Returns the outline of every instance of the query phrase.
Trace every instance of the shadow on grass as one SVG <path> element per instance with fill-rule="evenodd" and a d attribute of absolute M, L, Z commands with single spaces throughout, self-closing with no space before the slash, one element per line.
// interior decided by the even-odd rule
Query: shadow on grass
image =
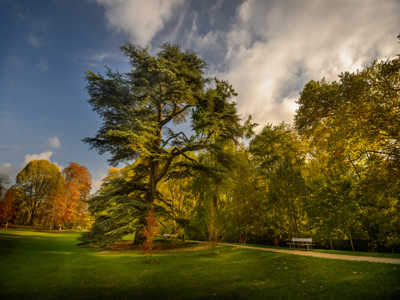
<path fill-rule="evenodd" d="M 111 256 L 99 259 L 86 258 L 85 266 L 72 263 L 70 269 L 65 266 L 56 273 L 46 274 L 49 270 L 45 269 L 46 279 L 39 282 L 26 282 L 30 289 L 17 289 L 2 291 L 4 299 L 152 299 L 318 299 L 398 299 L 399 293 L 396 289 L 388 289 L 387 278 L 393 281 L 398 273 L 394 270 L 386 268 L 373 268 L 374 264 L 366 263 L 348 263 L 312 258 L 300 259 L 291 255 L 275 253 L 261 253 L 256 250 L 252 251 L 222 247 L 217 249 L 221 255 L 217 258 L 204 258 L 193 252 L 176 255 L 167 255 L 159 258 L 160 264 L 142 264 L 143 257 L 138 255 L 129 257 L 119 256 Z"/>
<path fill-rule="evenodd" d="M 205 248 L 194 251 L 163 251 L 153 257 L 161 262 L 157 264 L 144 264 L 140 262 L 145 258 L 135 250 L 111 250 L 96 248 L 80 248 L 76 246 L 75 235 L 61 237 L 44 235 L 38 236 L 32 235 L 0 241 L 10 248 L 14 247 L 15 251 L 10 251 L 10 255 L 0 261 L 0 280 L 2 287 L 0 291 L 0 299 L 196 299 L 377 299 L 399 299 L 400 277 L 399 270 L 385 264 L 332 260 L 310 257 L 299 257 L 294 255 L 224 246 L 217 246 L 218 257 L 204 257 L 212 250 Z M 191 250 L 203 244 L 186 244 L 187 250 Z M 9 250 L 0 248 L 1 255 Z"/>

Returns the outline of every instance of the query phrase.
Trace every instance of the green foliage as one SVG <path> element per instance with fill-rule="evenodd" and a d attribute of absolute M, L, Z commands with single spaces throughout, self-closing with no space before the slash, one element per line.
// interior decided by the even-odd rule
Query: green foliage
<path fill-rule="evenodd" d="M 266 227 L 270 227 L 274 233 L 274 239 L 297 237 L 305 233 L 306 229 L 304 226 L 306 214 L 303 208 L 304 204 L 307 200 L 307 188 L 305 180 L 303 176 L 303 168 L 305 164 L 305 155 L 306 151 L 304 142 L 299 138 L 294 130 L 288 124 L 282 123 L 277 126 L 268 125 L 264 127 L 262 131 L 251 140 L 249 150 L 260 174 L 264 179 L 266 183 L 265 191 L 266 197 L 265 203 L 268 217 Z"/>
<path fill-rule="evenodd" d="M 203 78 L 203 73 L 207 64 L 192 51 L 181 52 L 180 46 L 167 43 L 160 46 L 160 50 L 155 56 L 149 55 L 149 49 L 127 43 L 119 47 L 129 59 L 132 71 L 124 74 L 107 69 L 105 77 L 90 71 L 86 71 L 87 89 L 90 97 L 88 101 L 94 110 L 103 120 L 103 125 L 93 138 L 85 138 L 84 142 L 89 144 L 101 154 L 107 152 L 111 154 L 110 165 L 127 162 L 133 162 L 129 177 L 129 182 L 123 183 L 121 178 L 117 178 L 105 189 L 109 190 L 93 198 L 90 210 L 97 215 L 93 230 L 81 239 L 82 244 L 103 244 L 118 240 L 125 234 L 135 229 L 138 238 L 145 223 L 143 212 L 156 200 L 161 199 L 157 186 L 175 167 L 188 174 L 192 170 L 204 172 L 219 180 L 221 170 L 190 157 L 189 153 L 202 150 L 208 151 L 217 157 L 223 167 L 229 164 L 229 158 L 223 153 L 223 144 L 227 142 L 236 143 L 243 134 L 251 132 L 253 125 L 249 122 L 242 126 L 236 110 L 236 104 L 230 100 L 236 93 L 228 82 L 216 79 Z M 194 134 L 188 138 L 183 132 L 175 132 L 169 125 L 184 122 L 189 116 Z"/>
<path fill-rule="evenodd" d="M 375 61 L 364 69 L 355 73 L 341 73 L 338 82 L 327 83 L 324 79 L 307 83 L 298 100 L 299 108 L 295 117 L 295 126 L 304 139 L 310 140 L 309 163 L 309 177 L 312 184 L 312 200 L 308 208 L 311 216 L 320 215 L 320 222 L 313 218 L 313 223 L 318 226 L 320 232 L 327 232 L 330 237 L 333 233 L 339 238 L 348 237 L 352 243 L 352 235 L 356 235 L 358 239 L 369 239 L 371 250 L 378 250 L 378 244 L 394 245 L 399 241 L 399 223 L 398 214 L 400 210 L 399 192 L 400 156 L 399 122 L 400 94 L 400 60 L 399 58 L 387 61 Z"/>
<path fill-rule="evenodd" d="M 221 198 L 220 207 L 221 212 L 220 229 L 221 233 L 225 240 L 230 241 L 238 241 L 245 244 L 248 236 L 261 235 L 264 231 L 263 217 L 266 213 L 265 206 L 265 189 L 262 178 L 258 175 L 254 161 L 252 161 L 246 148 L 242 147 L 237 149 L 234 158 L 235 162 L 231 170 L 229 178 L 225 184 L 224 189 L 226 196 Z"/>
<path fill-rule="evenodd" d="M 51 194 L 55 188 L 64 184 L 64 180 L 60 173 L 58 167 L 46 160 L 33 160 L 27 164 L 21 172 L 16 176 L 16 184 L 18 191 L 22 198 L 23 203 L 26 207 L 29 213 L 29 224 L 33 225 L 36 216 L 42 206 L 44 205 L 45 201 Z"/>
<path fill-rule="evenodd" d="M 268 124 L 251 141 L 248 149 L 238 142 L 240 137 L 252 138 L 254 126 L 250 118 L 241 126 L 235 104 L 229 100 L 237 94 L 228 82 L 202 77 L 207 64 L 192 51 L 181 52 L 179 45 L 166 44 L 160 45 L 160 52 L 152 57 L 148 49 L 126 44 L 120 48 L 130 58 L 131 72 L 121 74 L 107 69 L 105 76 L 87 71 L 89 102 L 103 120 L 103 125 L 94 137 L 83 140 L 101 153 L 110 152 L 112 165 L 129 162 L 125 168 L 109 175 L 99 192 L 90 201 L 90 211 L 97 218 L 93 228 L 81 238 L 81 244 L 109 245 L 129 234 L 135 233 L 135 242 L 145 241 L 141 236 L 146 220 L 147 210 L 153 203 L 162 232 L 178 235 L 185 233 L 196 239 L 208 240 L 211 214 L 218 227 L 218 238 L 226 241 L 246 243 L 284 244 L 292 237 L 312 237 L 319 247 L 379 251 L 397 251 L 400 244 L 400 126 L 400 60 L 376 61 L 361 71 L 340 73 L 338 82 L 317 81 L 312 80 L 306 84 L 300 95 L 294 126 L 283 123 L 276 125 Z M 190 119 L 193 135 L 187 136 L 181 132 L 175 132 L 170 124 L 178 124 Z"/>

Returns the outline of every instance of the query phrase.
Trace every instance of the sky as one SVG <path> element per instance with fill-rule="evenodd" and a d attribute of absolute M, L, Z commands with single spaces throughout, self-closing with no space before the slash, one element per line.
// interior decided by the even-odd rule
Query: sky
<path fill-rule="evenodd" d="M 108 154 L 100 155 L 81 140 L 86 137 L 93 137 L 101 125 L 101 119 L 90 109 L 83 70 L 104 73 L 104 66 L 123 72 L 129 71 L 128 61 L 117 47 L 127 41 L 143 46 L 149 45 L 152 54 L 157 54 L 158 45 L 168 41 L 181 44 L 183 49 L 192 49 L 209 64 L 205 76 L 228 80 L 239 95 L 234 100 L 243 119 L 250 114 L 260 130 L 267 124 L 292 123 L 297 106 L 296 102 L 303 87 L 310 80 L 337 80 L 340 72 L 360 70 L 374 59 L 393 59 L 400 51 L 397 36 L 400 32 L 400 0 L 174 0 L 0 0 L 0 173 L 7 173 L 13 180 L 29 161 L 36 159 L 46 159 L 62 168 L 73 162 L 86 166 L 93 176 L 93 192 L 97 190 L 110 167 L 107 163 Z"/>

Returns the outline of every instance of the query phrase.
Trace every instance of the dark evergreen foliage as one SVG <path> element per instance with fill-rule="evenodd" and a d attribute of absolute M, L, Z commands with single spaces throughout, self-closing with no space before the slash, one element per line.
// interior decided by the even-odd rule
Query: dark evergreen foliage
<path fill-rule="evenodd" d="M 157 199 L 163 200 L 157 191 L 157 184 L 176 166 L 189 172 L 194 169 L 208 174 L 217 181 L 221 171 L 190 158 L 187 154 L 194 151 L 204 150 L 212 153 L 220 160 L 222 168 L 229 165 L 229 157 L 224 154 L 222 145 L 227 142 L 234 143 L 247 132 L 251 132 L 253 126 L 249 121 L 241 126 L 235 103 L 229 100 L 237 95 L 229 83 L 221 80 L 205 78 L 203 73 L 208 65 L 191 50 L 181 51 L 180 46 L 167 43 L 160 46 L 160 52 L 153 56 L 149 54 L 149 49 L 127 43 L 119 47 L 129 59 L 132 71 L 123 74 L 107 68 L 105 76 L 86 71 L 87 88 L 90 98 L 88 102 L 104 122 L 94 138 L 85 138 L 83 141 L 102 154 L 107 152 L 111 154 L 110 164 L 114 166 L 120 163 L 133 163 L 125 175 L 107 184 L 99 195 L 95 196 L 90 202 L 90 210 L 97 217 L 93 229 L 82 237 L 81 244 L 109 244 L 136 230 L 137 238 L 143 227 L 147 208 Z M 193 134 L 188 137 L 182 132 L 176 132 L 170 125 L 184 122 L 190 117 Z M 175 164 L 179 156 L 184 158 Z M 161 212 L 156 208 L 156 214 Z"/>

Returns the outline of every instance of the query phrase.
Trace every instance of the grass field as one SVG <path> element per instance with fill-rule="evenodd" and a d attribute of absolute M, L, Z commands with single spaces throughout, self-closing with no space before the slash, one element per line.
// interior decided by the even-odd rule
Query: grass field
<path fill-rule="evenodd" d="M 76 247 L 76 240 L 80 233 L 71 231 L 59 233 L 27 229 L 0 230 L 0 299 L 354 299 L 400 299 L 400 266 L 376 263 L 333 260 L 282 254 L 265 251 L 243 249 L 226 246 L 218 246 L 219 256 L 215 258 L 206 256 L 210 251 L 205 245 L 187 243 L 174 249 L 161 251 L 155 257 L 160 263 L 145 264 L 139 250 L 120 250 Z"/>

